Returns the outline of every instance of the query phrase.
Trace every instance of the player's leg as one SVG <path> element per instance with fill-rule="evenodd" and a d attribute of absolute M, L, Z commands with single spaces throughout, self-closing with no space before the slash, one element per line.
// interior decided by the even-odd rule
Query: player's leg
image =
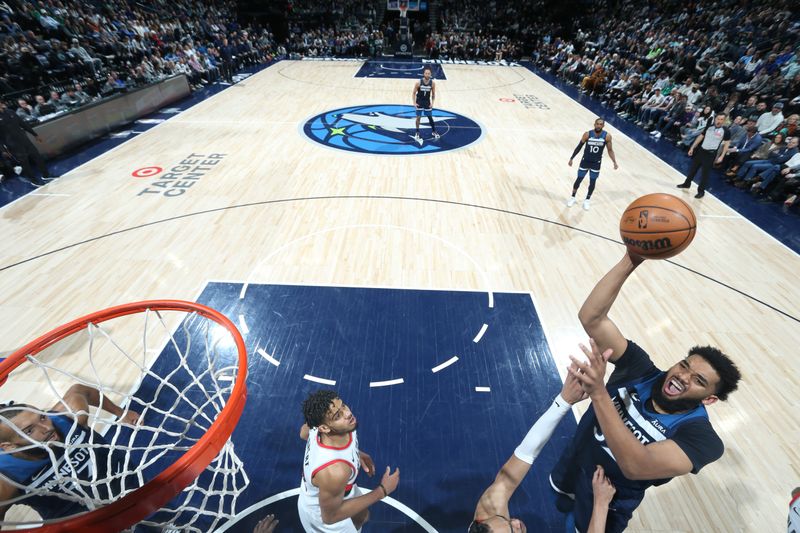
<path fill-rule="evenodd" d="M 583 209 L 588 210 L 590 206 L 590 200 L 595 188 L 597 179 L 599 178 L 599 169 L 589 169 L 589 176 L 590 180 L 587 195 L 583 203 Z"/>
<path fill-rule="evenodd" d="M 588 172 L 588 168 L 579 167 L 577 174 L 576 180 L 573 184 L 571 197 L 567 200 L 567 206 L 570 207 L 576 202 L 576 194 L 579 188 L 582 181 Z M 583 163 L 581 161 L 581 166 Z"/>
<path fill-rule="evenodd" d="M 422 109 L 418 108 L 416 110 L 416 118 L 415 125 L 416 129 L 415 138 L 419 140 L 420 136 L 419 131 L 420 119 L 422 115 Z"/>
<path fill-rule="evenodd" d="M 425 111 L 429 124 L 432 130 L 433 136 L 437 140 L 440 136 L 436 130 L 435 125 L 432 114 L 432 108 Z"/>

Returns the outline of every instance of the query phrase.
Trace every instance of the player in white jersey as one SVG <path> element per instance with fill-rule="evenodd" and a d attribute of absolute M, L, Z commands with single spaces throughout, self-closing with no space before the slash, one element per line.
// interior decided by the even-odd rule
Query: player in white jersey
<path fill-rule="evenodd" d="M 399 481 L 399 467 L 392 475 L 388 466 L 377 489 L 363 495 L 355 482 L 361 467 L 371 477 L 376 472 L 371 456 L 359 450 L 357 436 L 357 419 L 333 390 L 321 390 L 311 394 L 304 402 L 302 407 L 305 423 L 301 429 L 301 438 L 307 439 L 298 504 L 298 510 L 304 530 L 308 533 L 356 533 L 369 518 L 369 507 L 395 490 Z"/>

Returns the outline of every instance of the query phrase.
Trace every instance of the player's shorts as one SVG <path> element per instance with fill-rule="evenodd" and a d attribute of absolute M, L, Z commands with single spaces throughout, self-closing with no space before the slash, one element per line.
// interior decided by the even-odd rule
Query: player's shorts
<path fill-rule="evenodd" d="M 600 161 L 593 162 L 581 160 L 578 171 L 578 178 L 584 178 L 588 170 L 589 175 L 592 180 L 599 178 L 600 166 L 601 165 Z"/>
<path fill-rule="evenodd" d="M 416 116 L 420 118 L 423 114 L 423 113 L 428 117 L 432 118 L 432 108 L 418 108 L 420 107 L 416 108 Z"/>
<path fill-rule="evenodd" d="M 311 498 L 304 495 L 301 487 L 301 492 L 298 498 L 298 511 L 303 528 L 306 533 L 358 533 L 350 517 L 334 524 L 325 524 L 322 519 L 318 498 Z M 363 494 L 355 484 L 345 499 L 350 499 Z"/>

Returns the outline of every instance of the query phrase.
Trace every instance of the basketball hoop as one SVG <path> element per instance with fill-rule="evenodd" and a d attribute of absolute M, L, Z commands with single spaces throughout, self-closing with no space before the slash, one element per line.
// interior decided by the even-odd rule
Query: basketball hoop
<path fill-rule="evenodd" d="M 47 383 L 41 392 L 52 392 L 66 405 L 53 383 L 57 381 L 80 383 L 97 388 L 101 399 L 109 393 L 122 396 L 125 416 L 132 404 L 141 409 L 140 421 L 136 426 L 100 417 L 100 412 L 88 414 L 86 427 L 99 434 L 107 430 L 102 440 L 77 445 L 64 435 L 62 441 L 30 442 L 55 458 L 54 449 L 62 450 L 62 466 L 70 462 L 78 450 L 96 460 L 94 449 L 107 448 L 108 467 L 103 475 L 102 463 L 93 465 L 90 483 L 75 472 L 58 471 L 53 484 L 43 483 L 41 488 L 23 487 L 1 474 L 5 482 L 17 485 L 20 495 L 4 503 L 25 505 L 27 497 L 52 495 L 90 510 L 64 518 L 23 522 L 0 521 L 1 526 L 14 525 L 17 531 L 48 533 L 73 531 L 90 532 L 122 531 L 140 522 L 163 530 L 210 531 L 235 513 L 236 498 L 250 484 L 240 459 L 235 455 L 230 437 L 242 413 L 246 398 L 247 355 L 244 341 L 234 324 L 218 311 L 196 303 L 174 300 L 155 300 L 120 305 L 76 319 L 40 337 L 8 356 L 0 365 L 0 384 L 7 395 L 16 377 L 26 383 L 41 370 Z M 119 387 L 109 383 L 126 365 L 139 372 L 129 392 L 120 392 Z M 105 369 L 101 360 L 111 352 L 119 362 Z M 124 454 L 124 461 L 112 465 L 111 454 Z M 88 367 L 77 360 L 88 347 Z M 129 322 L 145 329 L 130 335 Z M 170 365 L 166 375 L 159 375 L 157 365 Z M 103 496 L 98 496 L 97 484 L 107 483 Z M 70 369 L 78 365 L 88 377 Z M 0 413 L 0 422 L 14 425 Z M 160 354 L 147 361 L 149 351 Z M 152 344 L 164 342 L 162 347 L 153 350 Z M 80 353 L 76 354 L 72 348 L 82 344 Z M 80 334 L 89 335 L 86 343 Z M 74 488 L 82 484 L 90 488 Z"/>

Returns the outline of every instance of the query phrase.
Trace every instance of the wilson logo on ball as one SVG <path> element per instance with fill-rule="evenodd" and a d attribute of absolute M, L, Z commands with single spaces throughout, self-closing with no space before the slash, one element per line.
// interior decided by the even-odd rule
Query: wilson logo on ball
<path fill-rule="evenodd" d="M 623 237 L 623 241 L 626 246 L 634 247 L 643 251 L 666 250 L 672 248 L 672 244 L 669 238 L 664 238 L 648 240 L 639 240 Z"/>

